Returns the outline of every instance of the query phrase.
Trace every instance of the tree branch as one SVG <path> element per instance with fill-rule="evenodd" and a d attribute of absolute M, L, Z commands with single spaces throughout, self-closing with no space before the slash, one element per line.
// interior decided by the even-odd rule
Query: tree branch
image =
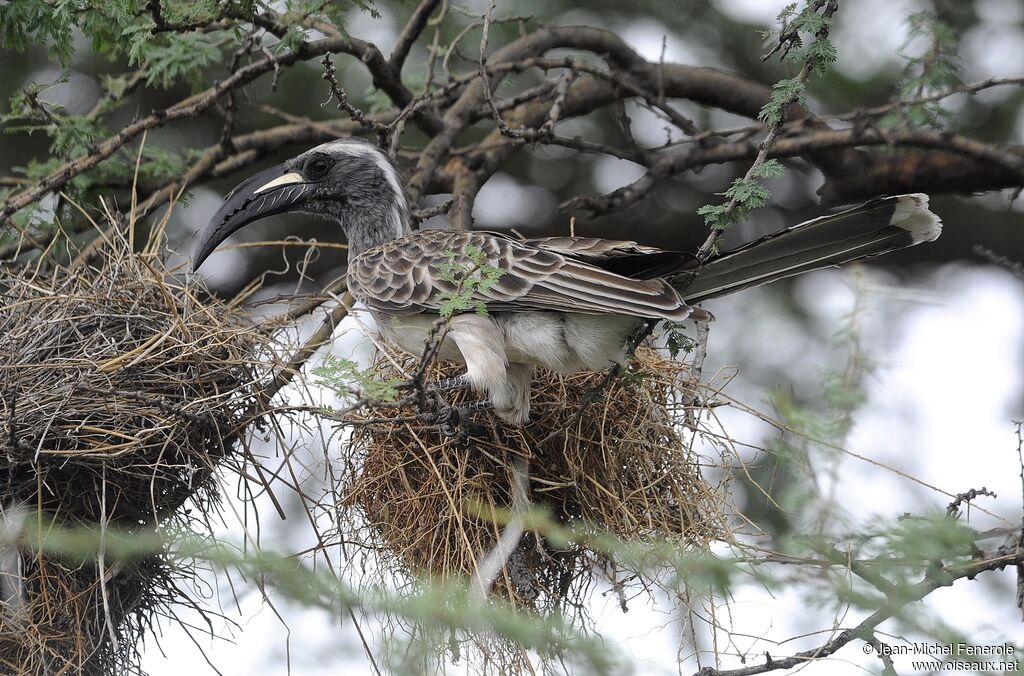
<path fill-rule="evenodd" d="M 346 41 L 335 38 L 326 38 L 310 43 L 304 43 L 295 51 L 273 58 L 265 58 L 257 62 L 241 68 L 229 77 L 203 92 L 189 97 L 163 110 L 155 111 L 126 125 L 115 135 L 96 145 L 95 150 L 88 155 L 68 162 L 24 190 L 9 197 L 0 207 L 0 223 L 7 222 L 12 214 L 39 199 L 48 193 L 62 188 L 72 179 L 102 162 L 139 135 L 146 131 L 173 121 L 195 117 L 214 105 L 219 98 L 232 90 L 249 83 L 280 65 L 290 65 L 298 61 L 313 58 L 329 52 L 346 51 Z"/>
<path fill-rule="evenodd" d="M 968 192 L 979 189 L 989 190 L 1024 185 L 1024 147 L 1005 148 L 958 136 L 922 129 L 905 129 L 884 130 L 871 127 L 863 129 L 813 131 L 799 136 L 778 139 L 766 154 L 768 158 L 803 157 L 832 150 L 881 145 L 941 149 L 942 153 L 897 156 L 859 153 L 834 180 L 826 174 L 826 183 L 820 191 L 825 204 L 841 203 L 878 195 L 905 192 Z M 632 183 L 605 195 L 576 197 L 563 203 L 560 209 L 582 211 L 593 217 L 618 211 L 640 200 L 667 177 L 708 165 L 748 159 L 758 156 L 759 146 L 749 140 L 696 149 L 688 153 L 661 155 L 650 167 L 647 173 Z"/>
<path fill-rule="evenodd" d="M 388 60 L 388 67 L 392 72 L 400 74 L 405 61 L 412 47 L 426 26 L 430 16 L 436 7 L 440 4 L 442 0 L 422 0 L 413 12 L 397 38 L 396 43 Z"/>
<path fill-rule="evenodd" d="M 961 579 L 971 579 L 984 572 L 1003 569 L 1007 566 L 1024 564 L 1024 553 L 1017 544 L 999 547 L 996 551 L 982 553 L 971 563 L 961 566 L 947 566 L 928 572 L 922 580 L 912 585 L 898 587 L 885 604 L 854 627 L 848 628 L 816 648 L 799 652 L 777 660 L 769 655 L 765 663 L 736 669 L 717 669 L 708 666 L 696 672 L 693 676 L 753 676 L 773 671 L 792 669 L 814 660 L 831 656 L 855 639 L 871 642 L 876 627 L 895 616 L 911 603 L 921 600 L 939 588 L 949 586 Z"/>

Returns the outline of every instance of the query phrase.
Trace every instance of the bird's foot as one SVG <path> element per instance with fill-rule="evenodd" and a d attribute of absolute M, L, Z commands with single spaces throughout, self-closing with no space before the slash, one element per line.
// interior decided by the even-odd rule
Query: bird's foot
<path fill-rule="evenodd" d="M 443 435 L 450 437 L 458 437 L 463 431 L 463 415 L 493 409 L 493 402 L 489 399 L 485 399 L 467 403 L 457 407 L 452 407 L 444 402 L 433 420 L 439 427 Z"/>
<path fill-rule="evenodd" d="M 428 387 L 435 392 L 446 392 L 456 390 L 465 389 L 471 386 L 471 383 L 468 372 L 457 376 L 449 378 L 429 384 Z"/>
<path fill-rule="evenodd" d="M 461 420 L 460 409 L 443 403 L 442 406 L 434 418 L 434 422 L 437 423 L 442 434 L 448 437 L 455 437 L 459 435 L 459 424 Z"/>

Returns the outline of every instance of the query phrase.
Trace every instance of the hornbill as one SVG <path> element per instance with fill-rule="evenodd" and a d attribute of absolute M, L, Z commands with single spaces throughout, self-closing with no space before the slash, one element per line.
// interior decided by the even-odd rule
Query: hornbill
<path fill-rule="evenodd" d="M 350 138 L 324 143 L 282 164 L 264 170 L 234 188 L 199 237 L 193 260 L 193 271 L 233 232 L 261 218 L 293 210 L 338 221 L 348 239 L 348 289 L 373 314 L 383 338 L 410 353 L 421 354 L 444 303 L 458 293 L 467 294 L 469 310 L 454 315 L 437 352 L 440 359 L 466 364 L 467 373 L 459 382 L 486 394 L 497 415 L 518 425 L 528 421 L 531 376 L 535 365 L 561 372 L 602 369 L 622 361 L 628 336 L 645 321 L 663 319 L 708 321 L 711 314 L 691 304 L 801 273 L 867 258 L 938 238 L 942 221 L 928 209 L 928 196 L 920 194 L 881 197 L 851 209 L 798 224 L 701 263 L 692 255 L 640 245 L 634 242 L 582 237 L 516 238 L 497 232 L 426 229 L 411 231 L 409 202 L 401 175 L 389 157 L 370 142 Z M 457 275 L 485 269 L 491 272 L 490 280 L 464 285 Z"/>

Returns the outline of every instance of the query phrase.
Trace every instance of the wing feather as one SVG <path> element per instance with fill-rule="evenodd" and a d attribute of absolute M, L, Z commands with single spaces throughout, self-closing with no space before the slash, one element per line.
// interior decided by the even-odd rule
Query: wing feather
<path fill-rule="evenodd" d="M 536 239 L 526 239 L 525 243 L 537 248 L 558 253 L 570 258 L 591 264 L 611 272 L 634 279 L 647 280 L 670 276 L 688 268 L 695 261 L 692 255 L 677 251 L 669 251 L 639 244 L 633 241 L 612 240 L 587 237 L 549 237 Z"/>
<path fill-rule="evenodd" d="M 625 241 L 588 237 L 571 237 L 557 236 L 524 240 L 524 243 L 537 248 L 567 255 L 577 259 L 592 262 L 608 260 L 623 256 L 651 254 L 662 253 L 662 249 L 641 245 L 633 241 Z"/>
<path fill-rule="evenodd" d="M 649 318 L 685 319 L 694 311 L 663 279 L 637 279 L 605 269 L 594 263 L 624 255 L 638 257 L 667 253 L 634 243 L 590 238 L 548 238 L 544 240 L 516 240 L 502 234 L 477 231 L 424 230 L 367 251 L 354 259 L 349 266 L 349 288 L 356 297 L 372 309 L 391 314 L 437 313 L 444 302 L 445 295 L 455 293 L 459 286 L 445 277 L 478 267 L 467 251 L 479 251 L 487 265 L 497 269 L 501 274 L 496 283 L 487 288 L 475 287 L 471 300 L 482 302 L 489 311 L 522 311 L 539 310 L 596 314 L 615 314 Z M 583 254 L 585 259 L 574 257 L 574 250 Z"/>

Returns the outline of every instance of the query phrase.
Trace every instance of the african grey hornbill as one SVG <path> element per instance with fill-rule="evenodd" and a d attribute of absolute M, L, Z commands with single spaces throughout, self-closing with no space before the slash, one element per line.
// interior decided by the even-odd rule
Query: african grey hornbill
<path fill-rule="evenodd" d="M 453 281 L 452 266 L 492 266 L 501 272 L 495 283 L 471 286 L 473 306 L 483 305 L 486 315 L 472 310 L 453 316 L 439 350 L 440 359 L 465 363 L 470 386 L 487 394 L 498 416 L 517 425 L 528 420 L 531 373 L 536 365 L 563 372 L 603 368 L 623 359 L 627 338 L 645 319 L 708 320 L 711 316 L 693 303 L 804 272 L 851 262 L 938 238 L 942 223 L 928 208 L 928 197 L 920 194 L 878 198 L 856 208 L 804 222 L 698 264 L 693 256 L 622 241 L 575 237 L 519 239 L 497 232 L 410 229 L 410 208 L 401 175 L 388 156 L 372 144 L 353 138 L 324 143 L 282 164 L 264 170 L 234 189 L 200 236 L 193 261 L 194 270 L 232 233 L 255 220 L 294 210 L 336 220 L 348 238 L 348 289 L 373 315 L 384 338 L 409 353 L 421 354 L 445 298 L 461 288 Z"/>

